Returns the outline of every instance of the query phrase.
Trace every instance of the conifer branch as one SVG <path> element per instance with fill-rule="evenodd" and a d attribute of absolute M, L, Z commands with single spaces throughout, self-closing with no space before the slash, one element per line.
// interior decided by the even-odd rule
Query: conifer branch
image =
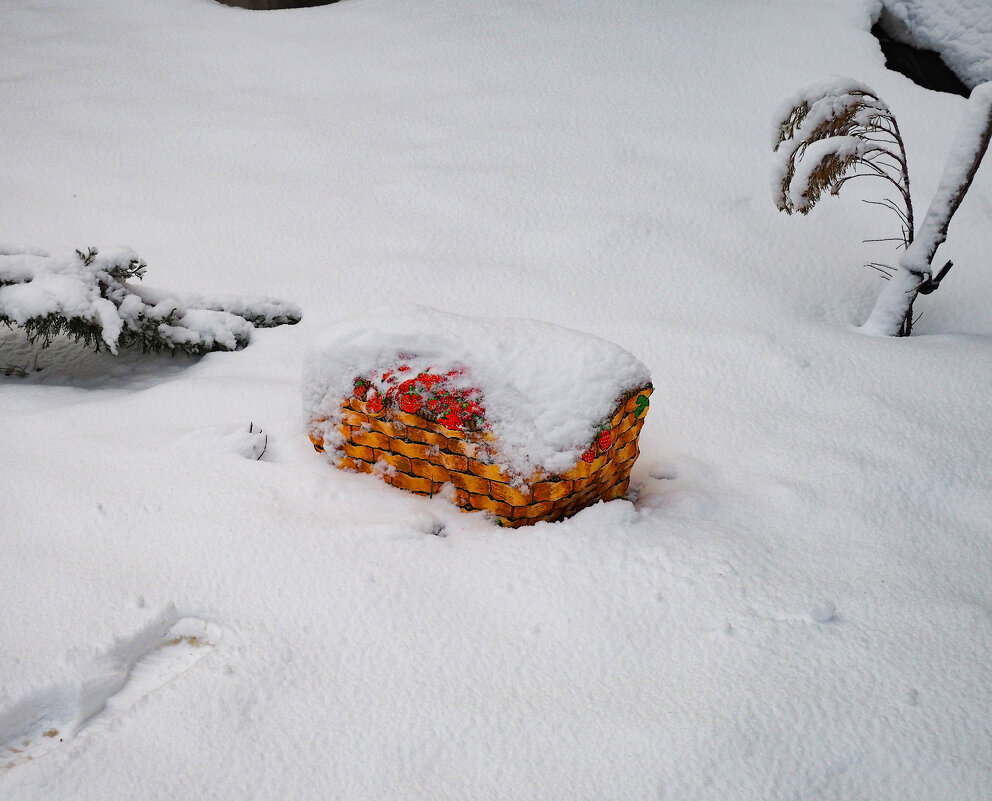
<path fill-rule="evenodd" d="M 279 301 L 236 297 L 222 299 L 170 296 L 128 283 L 144 276 L 147 265 L 130 250 L 103 256 L 94 246 L 63 258 L 16 250 L 0 253 L 0 325 L 23 328 L 29 341 L 45 347 L 58 337 L 69 337 L 99 352 L 103 346 L 116 355 L 119 347 L 139 348 L 144 352 L 165 351 L 197 355 L 213 351 L 238 349 L 247 345 L 253 328 L 297 323 L 302 317 L 297 307 Z"/>

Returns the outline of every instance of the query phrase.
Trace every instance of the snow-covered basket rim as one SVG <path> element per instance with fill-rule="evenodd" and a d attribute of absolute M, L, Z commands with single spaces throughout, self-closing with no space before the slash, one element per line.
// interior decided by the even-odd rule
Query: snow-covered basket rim
<path fill-rule="evenodd" d="M 539 471 L 558 473 L 571 468 L 623 397 L 652 383 L 646 365 L 620 346 L 590 334 L 530 319 L 472 317 L 438 311 L 428 307 L 404 304 L 387 306 L 344 320 L 324 331 L 312 344 L 305 359 L 302 387 L 304 412 L 308 424 L 325 420 L 333 424 L 340 418 L 343 401 L 352 395 L 356 377 L 383 374 L 403 363 L 411 366 L 413 371 L 455 372 L 483 395 L 486 422 L 498 446 L 501 467 L 523 476 Z"/>

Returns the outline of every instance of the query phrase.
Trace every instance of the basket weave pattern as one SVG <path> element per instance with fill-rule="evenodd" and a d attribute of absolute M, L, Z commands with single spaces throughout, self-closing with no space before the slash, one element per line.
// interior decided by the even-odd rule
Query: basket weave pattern
<path fill-rule="evenodd" d="M 343 441 L 334 449 L 339 468 L 369 473 L 380 473 L 387 484 L 426 496 L 437 494 L 446 483 L 454 486 L 455 502 L 465 510 L 490 512 L 502 526 L 516 527 L 542 521 L 558 521 L 598 501 L 622 498 L 628 489 L 630 472 L 639 454 L 638 440 L 652 389 L 650 384 L 626 396 L 616 406 L 608 424 L 608 447 L 593 446 L 587 456 L 562 475 L 535 474 L 524 485 L 500 468 L 498 442 L 488 431 L 456 431 L 391 406 L 372 414 L 364 402 L 353 396 L 344 402 L 339 430 Z M 311 431 L 310 438 L 317 451 L 325 450 L 321 434 Z"/>

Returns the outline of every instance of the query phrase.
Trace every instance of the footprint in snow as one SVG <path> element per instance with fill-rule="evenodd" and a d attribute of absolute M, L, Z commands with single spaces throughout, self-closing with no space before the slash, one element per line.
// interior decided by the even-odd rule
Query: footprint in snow
<path fill-rule="evenodd" d="M 132 637 L 117 642 L 109 651 L 86 668 L 80 681 L 33 693 L 0 714 L 0 774 L 13 767 L 44 755 L 70 739 L 98 733 L 148 694 L 165 685 L 186 671 L 215 645 L 220 635 L 219 627 L 202 619 L 182 616 L 170 605 L 155 621 Z"/>

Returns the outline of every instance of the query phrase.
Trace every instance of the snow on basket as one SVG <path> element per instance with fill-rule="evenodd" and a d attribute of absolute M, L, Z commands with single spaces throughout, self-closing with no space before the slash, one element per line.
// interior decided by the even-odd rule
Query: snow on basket
<path fill-rule="evenodd" d="M 531 320 L 470 318 L 416 306 L 387 307 L 337 325 L 323 334 L 307 354 L 303 379 L 304 411 L 312 444 L 340 468 L 378 474 L 392 486 L 426 495 L 448 492 L 463 510 L 480 510 L 491 514 L 501 526 L 515 526 L 563 519 L 598 501 L 625 496 L 652 388 L 647 368 L 623 348 L 593 336 Z"/>

